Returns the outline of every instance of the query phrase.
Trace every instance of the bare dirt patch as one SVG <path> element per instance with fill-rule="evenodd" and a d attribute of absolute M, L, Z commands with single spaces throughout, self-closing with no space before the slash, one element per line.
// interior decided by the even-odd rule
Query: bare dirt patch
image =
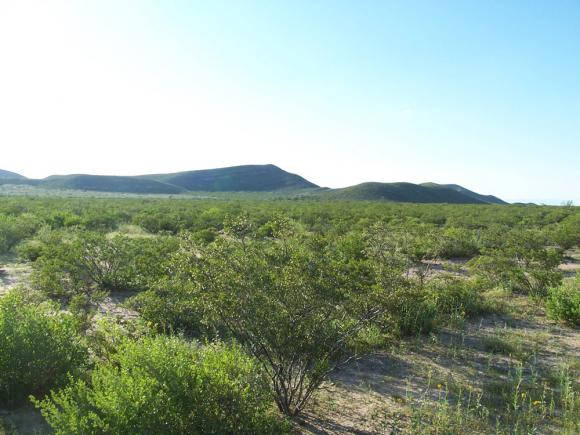
<path fill-rule="evenodd" d="M 20 262 L 13 258 L 0 258 L 0 295 L 4 294 L 17 285 L 26 284 L 26 283 L 31 272 L 31 268 L 29 264 Z"/>
<path fill-rule="evenodd" d="M 452 396 L 464 391 L 472 391 L 476 394 L 482 394 L 482 398 L 490 407 L 495 406 L 501 392 L 518 367 L 523 367 L 523 381 L 551 383 L 563 362 L 573 366 L 576 383 L 580 382 L 578 362 L 580 358 L 580 331 L 547 321 L 542 309 L 524 296 L 509 296 L 504 302 L 514 307 L 514 311 L 504 315 L 492 315 L 467 322 L 461 330 L 443 329 L 430 336 L 406 340 L 390 350 L 365 357 L 348 367 L 334 374 L 324 389 L 317 394 L 306 414 L 300 429 L 301 433 L 412 433 L 410 422 L 417 397 L 435 406 L 442 393 Z M 541 433 L 550 433 L 553 429 L 547 423 Z"/>
<path fill-rule="evenodd" d="M 558 267 L 563 273 L 565 277 L 572 277 L 579 273 L 580 269 L 580 250 L 576 249 L 570 250 L 565 252 L 564 258 L 564 262 Z"/>

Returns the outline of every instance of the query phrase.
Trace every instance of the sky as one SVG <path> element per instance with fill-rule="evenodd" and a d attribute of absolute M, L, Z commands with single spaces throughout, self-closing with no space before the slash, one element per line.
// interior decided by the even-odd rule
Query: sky
<path fill-rule="evenodd" d="M 134 1 L 114 0 L 52 1 L 0 0 L 0 168 L 35 178 L 70 173 L 129 175 L 170 172 L 247 164 L 272 163 L 324 187 L 342 187 L 368 181 L 457 183 L 473 190 L 511 200 L 556 203 L 571 200 L 580 205 L 580 0 L 431 0 L 306 0 Z"/>

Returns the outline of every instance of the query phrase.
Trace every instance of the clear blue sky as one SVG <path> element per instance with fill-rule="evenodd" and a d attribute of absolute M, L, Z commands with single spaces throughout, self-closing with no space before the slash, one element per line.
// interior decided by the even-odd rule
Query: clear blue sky
<path fill-rule="evenodd" d="M 56 173 L 133 174 L 207 168 L 250 163 L 273 163 L 325 186 L 340 187 L 366 181 L 395 181 L 455 183 L 510 200 L 532 200 L 544 202 L 580 201 L 580 0 L 474 1 L 371 1 L 367 0 L 301 1 L 110 1 L 56 2 L 4 2 L 0 4 L 0 37 L 3 43 L 0 73 L 0 127 L 1 168 L 38 178 Z"/>

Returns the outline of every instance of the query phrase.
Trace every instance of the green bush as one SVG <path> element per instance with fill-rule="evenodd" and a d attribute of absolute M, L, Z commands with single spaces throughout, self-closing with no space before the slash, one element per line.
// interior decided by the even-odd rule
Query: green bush
<path fill-rule="evenodd" d="M 533 229 L 517 229 L 505 234 L 504 246 L 491 248 L 482 248 L 482 255 L 473 259 L 470 263 L 471 271 L 488 282 L 490 286 L 499 286 L 535 297 L 546 297 L 547 289 L 561 283 L 562 275 L 558 268 L 562 260 L 562 251 L 548 246 L 549 241 L 543 232 Z"/>
<path fill-rule="evenodd" d="M 181 332 L 191 336 L 199 336 L 202 331 L 206 328 L 201 322 L 201 308 L 198 300 L 184 287 L 174 285 L 170 282 L 159 282 L 154 288 L 138 294 L 127 301 L 126 305 L 130 308 L 135 310 L 140 313 L 141 318 L 147 322 L 156 330 L 160 332 Z"/>
<path fill-rule="evenodd" d="M 76 333 L 76 324 L 73 316 L 59 312 L 51 304 L 28 304 L 20 293 L 13 291 L 0 298 L 0 405 L 15 406 L 25 401 L 30 394 L 43 395 L 50 389 L 61 385 L 66 379 L 68 374 L 80 369 L 87 362 L 87 351 Z"/>
<path fill-rule="evenodd" d="M 580 275 L 577 275 L 575 279 L 566 281 L 560 286 L 549 288 L 546 303 L 547 310 L 549 316 L 554 319 L 565 321 L 574 325 L 580 326 Z"/>
<path fill-rule="evenodd" d="M 283 225 L 276 225 L 280 239 L 257 239 L 250 237 L 252 227 L 241 218 L 228 220 L 224 225 L 227 235 L 207 245 L 201 244 L 191 237 L 184 237 L 181 255 L 176 256 L 172 267 L 178 280 L 191 290 L 189 298 L 198 299 L 205 324 L 224 328 L 244 346 L 261 363 L 271 382 L 276 402 L 281 412 L 294 417 L 302 411 L 314 392 L 335 368 L 354 358 L 352 342 L 360 331 L 372 325 L 382 312 L 382 300 L 399 283 L 395 281 L 385 282 L 385 287 L 376 285 L 373 270 L 348 241 L 328 240 L 322 236 L 306 234 L 289 235 Z"/>
<path fill-rule="evenodd" d="M 67 300 L 78 294 L 92 294 L 95 290 L 110 291 L 133 290 L 144 290 L 153 282 L 159 279 L 165 272 L 165 266 L 171 253 L 177 250 L 178 244 L 174 237 L 136 238 L 119 235 L 110 238 L 100 233 L 81 231 L 71 233 L 64 233 L 54 236 L 43 245 L 40 256 L 34 264 L 34 272 L 31 279 L 35 286 L 49 296 Z"/>
<path fill-rule="evenodd" d="M 23 214 L 19 216 L 8 216 L 0 214 L 0 254 L 5 254 L 9 252 L 20 242 L 34 235 L 40 224 L 40 223 L 37 217 L 31 214 Z"/>
<path fill-rule="evenodd" d="M 402 337 L 428 333 L 435 329 L 438 324 L 447 324 L 455 320 L 461 320 L 480 313 L 486 310 L 479 286 L 476 282 L 459 278 L 445 276 L 429 281 L 425 286 L 413 285 L 408 288 L 394 292 L 390 295 L 383 328 L 397 336 Z"/>
<path fill-rule="evenodd" d="M 428 289 L 431 299 L 434 303 L 440 320 L 444 321 L 451 317 L 468 317 L 479 314 L 484 310 L 484 303 L 478 283 L 476 281 L 453 277 L 444 276 L 431 281 L 428 285 Z"/>
<path fill-rule="evenodd" d="M 283 424 L 273 412 L 271 397 L 257 370 L 254 361 L 243 353 L 240 348 L 217 343 L 201 347 L 178 338 L 161 336 L 135 341 L 125 339 L 109 362 L 99 363 L 92 373 L 90 381 L 76 380 L 66 387 L 35 403 L 49 424 L 57 434 L 79 433 L 108 434 L 260 433 L 278 433 L 284 430 Z"/>
<path fill-rule="evenodd" d="M 391 295 L 385 317 L 383 328 L 387 331 L 392 333 L 396 336 L 401 337 L 414 336 L 420 334 L 426 334 L 432 331 L 435 327 L 437 313 L 436 306 L 430 298 L 428 293 L 422 288 L 413 286 L 407 289 L 397 291 Z"/>
<path fill-rule="evenodd" d="M 455 258 L 459 257 L 464 258 L 471 258 L 479 253 L 479 248 L 473 232 L 465 228 L 450 227 L 445 229 L 442 234 L 442 238 L 440 242 L 439 255 L 444 258 Z"/>

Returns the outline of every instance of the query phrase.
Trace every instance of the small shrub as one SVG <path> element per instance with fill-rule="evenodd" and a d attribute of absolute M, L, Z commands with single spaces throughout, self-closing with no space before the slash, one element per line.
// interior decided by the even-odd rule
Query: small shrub
<path fill-rule="evenodd" d="M 389 302 L 385 317 L 385 330 L 392 332 L 395 336 L 402 337 L 414 336 L 420 334 L 426 334 L 432 331 L 435 327 L 437 312 L 436 306 L 430 298 L 428 293 L 419 287 L 413 287 L 397 291 L 389 298 Z"/>
<path fill-rule="evenodd" d="M 580 325 L 580 275 L 578 275 L 575 280 L 569 280 L 565 282 L 560 286 L 550 288 L 548 291 L 548 295 L 546 303 L 548 314 L 551 318 L 564 321 L 576 325 Z"/>
<path fill-rule="evenodd" d="M 170 282 L 164 281 L 158 283 L 154 288 L 138 294 L 127 301 L 126 306 L 139 312 L 142 319 L 147 322 L 156 330 L 160 332 L 182 332 L 189 336 L 199 336 L 204 327 L 201 322 L 201 308 L 198 300 L 191 295 L 186 288 L 174 285 Z"/>
<path fill-rule="evenodd" d="M 22 294 L 13 291 L 0 299 L 0 404 L 11 407 L 22 403 L 31 394 L 43 395 L 50 389 L 61 385 L 66 379 L 68 374 L 82 367 L 87 362 L 87 351 L 76 333 L 76 322 L 73 316 L 58 312 L 54 306 L 49 304 L 28 304 Z"/>
<path fill-rule="evenodd" d="M 135 290 L 143 290 L 165 273 L 165 265 L 171 253 L 177 249 L 177 241 L 172 237 L 136 238 L 120 235 L 109 238 L 101 233 L 77 231 L 50 240 L 44 247 L 41 255 L 34 264 L 33 284 L 50 297 L 68 300 L 75 295 L 81 294 L 92 295 L 97 290 L 108 291 Z"/>
<path fill-rule="evenodd" d="M 484 304 L 479 285 L 474 281 L 451 277 L 442 277 L 430 282 L 428 286 L 428 290 L 437 310 L 438 315 L 442 321 L 457 316 L 464 318 L 479 314 L 483 311 Z"/>
<path fill-rule="evenodd" d="M 180 338 L 159 336 L 135 341 L 125 340 L 109 362 L 100 363 L 92 373 L 90 381 L 77 380 L 41 401 L 35 400 L 36 405 L 57 434 L 74 433 L 150 434 L 213 433 L 277 433 L 285 431 L 283 424 L 271 412 L 273 408 L 269 392 L 258 372 L 254 361 L 242 352 L 240 348 L 217 343 L 201 347 L 186 342 Z"/>

